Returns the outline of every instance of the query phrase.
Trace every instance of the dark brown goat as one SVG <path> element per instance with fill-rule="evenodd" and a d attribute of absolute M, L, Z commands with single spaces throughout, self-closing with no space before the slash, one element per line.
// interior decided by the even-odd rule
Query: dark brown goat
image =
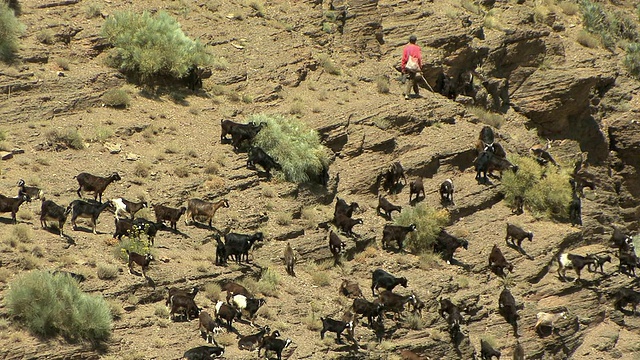
<path fill-rule="evenodd" d="M 15 224 L 17 223 L 16 217 L 16 213 L 19 211 L 19 207 L 25 202 L 29 200 L 28 194 L 23 194 L 15 198 L 11 198 L 0 194 L 0 213 L 11 212 L 12 223 Z"/>
<path fill-rule="evenodd" d="M 209 227 L 212 227 L 212 220 L 217 210 L 221 207 L 229 208 L 229 204 L 227 199 L 222 199 L 214 203 L 204 201 L 200 199 L 189 199 L 185 216 L 185 224 L 189 224 L 190 219 L 192 223 L 195 222 L 195 217 L 200 216 L 206 217 L 209 223 Z"/>
<path fill-rule="evenodd" d="M 177 223 L 181 215 L 186 212 L 186 207 L 177 208 L 173 208 L 165 206 L 160 204 L 153 205 L 156 218 L 156 223 L 161 224 L 165 221 L 169 221 L 172 229 L 177 231 Z"/>
<path fill-rule="evenodd" d="M 376 213 L 379 214 L 381 213 L 380 210 L 384 211 L 383 215 L 387 217 L 389 219 L 391 219 L 391 215 L 393 211 L 397 211 L 397 212 L 401 213 L 403 207 L 394 205 L 381 195 L 380 194 L 378 198 L 379 202 L 378 205 L 376 209 Z"/>
<path fill-rule="evenodd" d="M 155 260 L 151 254 L 147 254 L 143 255 L 133 252 L 126 250 L 128 257 L 128 263 L 129 273 L 132 274 L 133 268 L 133 262 L 141 266 L 143 275 L 146 279 L 146 271 L 148 268 L 151 261 Z"/>
<path fill-rule="evenodd" d="M 284 252 L 284 257 L 286 268 L 287 273 L 292 276 L 295 276 L 294 267 L 294 266 L 296 262 L 296 257 L 294 252 L 289 242 L 287 245 Z"/>
<path fill-rule="evenodd" d="M 66 211 L 65 207 L 58 205 L 51 200 L 47 200 L 43 197 L 41 197 L 42 202 L 41 209 L 40 220 L 42 228 L 47 228 L 46 220 L 54 221 L 58 221 L 58 226 L 59 232 L 61 237 L 64 237 L 63 230 L 64 225 L 67 219 L 68 214 Z"/>
<path fill-rule="evenodd" d="M 410 194 L 409 203 L 411 203 L 413 194 L 416 194 L 416 198 L 413 200 L 418 200 L 420 196 L 420 193 L 422 193 L 422 199 L 426 198 L 426 196 L 423 183 L 423 178 L 421 177 L 414 181 L 409 183 L 410 190 Z"/>
<path fill-rule="evenodd" d="M 352 236 L 353 234 L 352 230 L 355 225 L 359 224 L 363 224 L 363 223 L 362 219 L 353 219 L 344 214 L 338 214 L 336 217 L 335 221 L 335 225 L 349 236 Z"/>
<path fill-rule="evenodd" d="M 98 196 L 101 203 L 102 201 L 102 195 L 106 188 L 109 184 L 115 181 L 121 180 L 121 178 L 117 172 L 112 173 L 109 177 L 102 177 L 83 172 L 73 178 L 76 178 L 79 184 L 79 187 L 77 191 L 78 196 L 82 198 L 81 191 L 90 192 L 94 192 L 94 200 L 98 199 Z"/>
<path fill-rule="evenodd" d="M 497 274 L 502 277 L 506 276 L 504 272 L 505 267 L 509 272 L 513 272 L 513 265 L 507 261 L 500 249 L 495 243 L 489 256 L 489 267 Z"/>
<path fill-rule="evenodd" d="M 340 286 L 339 291 L 342 294 L 347 297 L 355 299 L 356 298 L 362 298 L 364 297 L 362 292 L 360 288 L 359 287 L 358 283 L 355 282 L 347 279 L 344 279 Z"/>

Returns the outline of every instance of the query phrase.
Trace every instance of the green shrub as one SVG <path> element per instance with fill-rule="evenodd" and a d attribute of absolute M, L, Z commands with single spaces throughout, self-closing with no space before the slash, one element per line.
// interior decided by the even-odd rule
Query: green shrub
<path fill-rule="evenodd" d="M 406 247 L 414 253 L 418 253 L 426 251 L 431 251 L 434 243 L 438 235 L 442 229 L 449 221 L 449 213 L 445 210 L 438 210 L 420 202 L 417 206 L 404 210 L 396 219 L 395 223 L 398 225 L 407 226 L 411 224 L 416 224 L 416 231 L 409 233 L 406 242 Z"/>
<path fill-rule="evenodd" d="M 114 63 L 120 70 L 138 74 L 142 80 L 155 75 L 168 75 L 178 78 L 187 75 L 190 67 L 208 65 L 211 61 L 210 56 L 202 43 L 191 39 L 184 34 L 178 22 L 163 10 L 154 16 L 145 11 L 141 14 L 125 11 L 116 13 L 107 18 L 102 29 L 102 34 L 116 49 L 116 53 L 112 59 Z"/>
<path fill-rule="evenodd" d="M 261 114 L 249 117 L 249 121 L 258 123 L 263 122 L 267 124 L 258 134 L 253 143 L 260 147 L 281 165 L 284 178 L 289 181 L 296 183 L 306 182 L 320 174 L 323 168 L 328 166 L 329 162 L 325 146 L 321 145 L 319 136 L 316 130 L 310 128 L 301 120 L 294 118 L 286 118 L 280 115 L 269 116 Z"/>
<path fill-rule="evenodd" d="M 377 76 L 376 81 L 377 91 L 382 94 L 388 94 L 390 90 L 390 81 L 388 76 Z"/>
<path fill-rule="evenodd" d="M 105 340 L 110 336 L 112 318 L 109 305 L 102 297 L 85 294 L 80 289 L 77 282 L 69 276 L 54 275 L 46 271 L 33 271 L 20 276 L 11 282 L 7 291 L 5 301 L 9 313 L 21 321 L 32 333 L 42 336 L 49 337 L 59 334 L 70 340 L 87 340 L 98 342 Z"/>
<path fill-rule="evenodd" d="M 280 282 L 280 277 L 277 272 L 270 268 L 265 268 L 262 272 L 260 280 L 257 283 L 257 291 L 267 296 L 275 296 L 277 293 L 278 286 Z"/>
<path fill-rule="evenodd" d="M 67 128 L 62 130 L 55 129 L 47 132 L 46 136 L 47 140 L 51 145 L 55 147 L 60 146 L 77 150 L 84 149 L 85 145 L 82 137 L 76 129 L 71 128 Z"/>
<path fill-rule="evenodd" d="M 55 43 L 55 35 L 51 29 L 44 29 L 42 30 L 36 34 L 36 38 L 40 43 L 48 45 L 51 45 Z"/>
<path fill-rule="evenodd" d="M 624 64 L 631 75 L 637 78 L 640 78 L 640 43 L 636 42 L 634 43 L 630 43 L 627 47 L 627 53 L 624 60 Z"/>
<path fill-rule="evenodd" d="M 218 301 L 220 296 L 221 290 L 221 288 L 219 284 L 213 282 L 211 283 L 207 283 L 205 286 L 205 296 L 209 299 L 214 302 L 214 303 Z"/>
<path fill-rule="evenodd" d="M 483 108 L 475 106 L 472 106 L 467 108 L 468 111 L 477 117 L 483 123 L 494 127 L 498 129 L 503 125 L 505 121 L 502 115 L 495 113 L 493 113 Z"/>
<path fill-rule="evenodd" d="M 640 35 L 638 32 L 636 23 L 637 19 L 633 19 L 625 13 L 620 11 L 616 12 L 608 11 L 602 4 L 589 0 L 582 0 L 581 7 L 583 14 L 583 26 L 590 32 L 596 34 L 601 37 L 603 45 L 608 48 L 613 48 L 618 40 L 624 40 L 634 42 L 640 40 Z"/>
<path fill-rule="evenodd" d="M 114 250 L 114 256 L 118 259 L 122 260 L 123 262 L 127 262 L 128 258 L 126 251 L 133 252 L 140 254 L 144 254 L 151 253 L 153 256 L 153 251 L 151 251 L 151 247 L 150 242 L 147 235 L 134 229 L 130 232 L 128 237 L 120 241 L 118 245 Z"/>
<path fill-rule="evenodd" d="M 97 267 L 97 277 L 102 280 L 108 280 L 116 278 L 118 274 L 118 267 L 114 265 L 108 264 L 99 264 Z"/>
<path fill-rule="evenodd" d="M 121 108 L 125 108 L 129 107 L 130 103 L 130 97 L 128 93 L 123 89 L 109 89 L 103 94 L 101 98 L 105 105 L 112 107 Z"/>
<path fill-rule="evenodd" d="M 502 184 L 505 195 L 505 200 L 509 206 L 514 206 L 516 196 L 521 196 L 524 201 L 524 206 L 536 216 L 545 216 L 560 219 L 568 219 L 568 208 L 572 199 L 572 191 L 569 182 L 570 176 L 567 170 L 559 170 L 554 167 L 542 167 L 534 159 L 526 157 L 513 156 L 509 157 L 511 161 L 519 167 L 517 173 L 509 172 L 505 172 L 502 179 Z"/>
<path fill-rule="evenodd" d="M 20 23 L 16 17 L 14 12 L 5 1 L 0 1 L 0 60 L 6 62 L 12 60 L 15 53 L 18 49 L 19 45 L 18 40 L 24 29 L 24 25 Z"/>
<path fill-rule="evenodd" d="M 317 59 L 322 67 L 330 74 L 335 75 L 340 75 L 341 71 L 339 67 L 334 63 L 328 55 L 324 54 L 317 55 Z"/>

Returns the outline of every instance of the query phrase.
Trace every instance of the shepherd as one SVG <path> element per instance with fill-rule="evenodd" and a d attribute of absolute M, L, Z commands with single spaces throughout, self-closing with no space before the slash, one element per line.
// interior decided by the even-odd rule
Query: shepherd
<path fill-rule="evenodd" d="M 409 37 L 409 43 L 404 47 L 401 64 L 401 68 L 403 75 L 406 88 L 404 94 L 405 101 L 409 99 L 412 87 L 416 97 L 419 97 L 419 81 L 425 81 L 422 77 L 422 58 L 421 49 L 417 44 L 417 38 L 414 34 Z"/>

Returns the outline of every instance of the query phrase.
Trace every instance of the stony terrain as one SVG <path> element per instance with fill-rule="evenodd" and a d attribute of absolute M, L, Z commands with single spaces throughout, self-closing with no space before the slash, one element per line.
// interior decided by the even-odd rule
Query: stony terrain
<path fill-rule="evenodd" d="M 164 307 L 167 286 L 193 287 L 235 279 L 257 279 L 267 267 L 281 275 L 277 293 L 270 295 L 256 322 L 277 328 L 294 343 L 284 354 L 289 359 L 361 358 L 366 359 L 397 359 L 405 348 L 430 359 L 471 359 L 483 336 L 492 338 L 505 359 L 511 357 L 516 339 L 497 309 L 503 281 L 487 271 L 487 256 L 496 242 L 516 268 L 508 281 L 517 302 L 525 305 L 519 322 L 521 343 L 530 359 L 640 359 L 640 316 L 614 310 L 611 295 L 622 286 L 638 290 L 638 281 L 617 273 L 617 258 L 605 266 L 605 274 L 584 272 L 583 284 L 559 281 L 552 258 L 563 250 L 581 254 L 611 250 L 608 243 L 614 224 L 634 233 L 638 231 L 640 187 L 638 161 L 640 154 L 638 81 L 628 76 L 622 64 L 624 50 L 583 47 L 576 40 L 582 28 L 580 13 L 568 15 L 550 2 L 502 0 L 473 13 L 459 1 L 265 1 L 261 7 L 242 0 L 105 2 L 22 0 L 20 20 L 26 27 L 16 63 L 0 66 L 0 124 L 7 135 L 2 148 L 25 150 L 1 164 L 0 193 L 15 194 L 18 179 L 43 187 L 46 197 L 65 205 L 77 197 L 75 175 L 83 171 L 103 176 L 117 170 L 123 179 L 107 188 L 105 197 L 141 198 L 153 203 L 183 206 L 189 198 L 228 199 L 231 206 L 216 213 L 213 226 L 245 233 L 264 231 L 267 240 L 255 250 L 250 265 L 214 266 L 215 243 L 207 242 L 208 226 L 178 224 L 179 232 L 161 231 L 156 240 L 157 261 L 149 271 L 151 282 L 127 273 L 126 265 L 114 256 L 112 214 L 102 214 L 96 236 L 83 226 L 76 232 L 67 227 L 68 239 L 39 228 L 39 201 L 23 206 L 17 218 L 30 232 L 27 242 L 13 243 L 9 214 L 1 215 L 0 264 L 11 272 L 0 284 L 0 300 L 13 277 L 32 268 L 69 270 L 88 276 L 81 289 L 102 295 L 123 312 L 113 323 L 113 336 L 103 348 L 36 338 L 9 319 L 0 331 L 0 357 L 10 359 L 177 359 L 189 348 L 206 344 L 198 335 L 196 322 L 171 322 Z M 502 201 L 500 180 L 486 186 L 475 181 L 473 145 L 483 124 L 464 104 L 471 102 L 502 114 L 506 122 L 496 131 L 508 152 L 526 155 L 530 146 L 549 140 L 560 165 L 571 167 L 581 155 L 598 186 L 582 200 L 582 227 L 513 213 Z M 221 64 L 195 93 L 178 84 L 164 84 L 155 89 L 128 83 L 123 75 L 105 65 L 108 50 L 99 35 L 104 16 L 123 10 L 165 10 L 177 18 L 186 34 L 207 43 Z M 454 257 L 463 265 L 449 265 L 436 257 L 388 252 L 380 249 L 381 230 L 386 220 L 376 214 L 375 177 L 394 160 L 401 160 L 410 180 L 424 176 L 428 205 L 440 207 L 435 189 L 447 177 L 456 184 L 456 205 L 449 207 L 452 221 L 446 230 L 469 240 L 469 250 L 459 250 Z M 220 142 L 220 119 L 244 120 L 247 115 L 265 112 L 298 116 L 320 132 L 324 144 L 335 153 L 328 189 L 264 179 L 245 167 L 247 156 Z M 312 326 L 319 316 L 339 317 L 352 302 L 336 291 L 344 277 L 356 280 L 369 300 L 370 272 L 379 267 L 407 278 L 410 286 L 399 293 L 413 291 L 427 303 L 420 331 L 389 319 L 386 340 L 377 345 L 373 332 L 362 325 L 355 328 L 359 346 L 335 344 L 331 333 L 322 341 Z M 453 100 L 423 88 L 420 98 L 404 101 L 395 69 L 409 34 L 417 34 L 425 59 L 425 75 L 432 86 L 442 70 L 454 79 L 472 69 L 477 74 L 474 94 Z M 316 226 L 331 218 L 336 195 L 362 205 L 356 239 L 348 239 L 348 251 L 343 267 L 330 267 L 325 230 Z M 468 338 L 454 350 L 435 300 L 438 293 L 459 303 L 479 295 L 478 310 L 462 328 Z M 563 308 L 570 314 L 555 334 L 541 338 L 533 330 L 537 312 Z M 503 245 L 505 222 L 517 223 L 535 233 L 534 241 L 523 243 L 529 258 Z M 87 143 L 84 150 L 61 149 L 47 142 L 48 131 L 76 128 Z M 123 110 L 103 106 L 101 95 L 118 86 L 131 93 L 131 105 Z M 281 256 L 288 241 L 299 255 L 295 278 L 286 275 Z M 254 359 L 258 355 L 238 350 L 235 335 L 225 335 L 228 359 Z M 101 264 L 115 264 L 122 270 L 114 280 L 99 280 L 95 269 Z M 606 5 L 634 15 L 633 1 L 610 1 Z M 211 312 L 214 302 L 204 291 L 196 297 L 198 305 Z M 408 187 L 388 199 L 408 208 Z M 327 56 L 342 72 L 335 76 L 322 61 Z M 239 323 L 236 330 L 243 335 L 255 332 L 247 323 Z M 380 92 L 377 85 L 389 79 L 389 93 Z M 329 278 L 327 286 L 318 285 L 318 272 Z M 97 7 L 101 16 L 86 16 L 91 6 Z M 118 154 L 109 152 L 114 145 L 122 148 Z M 51 35 L 53 41 L 41 42 L 43 35 Z M 484 25 L 491 14 L 493 26 Z"/>

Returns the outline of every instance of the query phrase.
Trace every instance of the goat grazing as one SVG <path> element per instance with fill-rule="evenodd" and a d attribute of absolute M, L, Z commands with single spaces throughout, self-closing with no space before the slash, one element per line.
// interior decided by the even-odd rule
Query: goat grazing
<path fill-rule="evenodd" d="M 199 291 L 199 287 L 195 286 L 188 291 L 174 287 L 170 288 L 168 287 L 164 288 L 168 291 L 168 296 L 165 305 L 169 307 L 171 297 L 174 295 L 178 295 L 182 296 L 191 297 L 193 300 Z"/>
<path fill-rule="evenodd" d="M 346 279 L 344 279 L 340 286 L 339 291 L 341 294 L 349 298 L 362 298 L 364 297 L 362 292 L 359 286 L 356 282 Z"/>
<path fill-rule="evenodd" d="M 64 225 L 67 219 L 68 214 L 63 206 L 57 205 L 53 200 L 47 200 L 43 197 L 41 197 L 42 202 L 41 207 L 40 220 L 42 228 L 47 228 L 46 220 L 53 221 L 57 221 L 60 236 L 64 238 L 63 229 Z"/>
<path fill-rule="evenodd" d="M 566 269 L 574 269 L 578 277 L 573 282 L 580 280 L 580 274 L 582 269 L 589 264 L 595 265 L 596 263 L 595 259 L 591 257 L 586 257 L 578 255 L 573 254 L 561 253 L 558 257 L 558 265 L 559 263 L 558 272 L 559 276 L 562 280 L 566 280 Z"/>
<path fill-rule="evenodd" d="M 378 175 L 376 183 L 377 181 L 378 185 L 384 179 L 383 188 L 391 193 L 397 186 L 401 184 L 399 180 L 403 179 L 405 184 L 407 183 L 403 168 L 400 162 L 396 161 L 389 166 L 386 171 Z"/>
<path fill-rule="evenodd" d="M 34 186 L 28 186 L 26 185 L 24 180 L 20 179 L 18 183 L 19 190 L 18 195 L 19 196 L 22 194 L 26 194 L 30 200 L 28 201 L 39 199 L 43 199 L 44 195 L 43 191 L 39 188 Z"/>
<path fill-rule="evenodd" d="M 236 308 L 239 312 L 238 319 L 241 319 L 242 310 L 248 312 L 248 318 L 253 327 L 253 320 L 258 310 L 262 306 L 266 303 L 266 299 L 248 298 L 243 295 L 238 294 L 233 296 L 231 300 L 231 305 Z"/>
<path fill-rule="evenodd" d="M 146 279 L 146 271 L 148 268 L 151 261 L 156 260 L 151 254 L 147 254 L 143 255 L 133 252 L 126 250 L 126 253 L 128 257 L 128 265 L 129 273 L 132 274 L 133 268 L 133 262 L 141 266 L 143 275 Z"/>
<path fill-rule="evenodd" d="M 349 330 L 353 326 L 353 322 L 344 322 L 339 320 L 335 320 L 327 317 L 326 318 L 320 317 L 323 325 L 321 331 L 320 330 L 321 339 L 324 339 L 324 336 L 327 331 L 336 333 L 337 338 L 336 341 L 337 343 L 341 344 L 343 343 L 340 337 L 342 333 L 345 329 Z"/>
<path fill-rule="evenodd" d="M 282 351 L 286 348 L 292 343 L 291 339 L 284 340 L 270 337 L 266 337 L 263 341 L 258 348 L 258 359 L 260 356 L 260 352 L 263 347 L 265 351 L 274 351 L 277 356 L 277 360 L 282 360 Z"/>
<path fill-rule="evenodd" d="M 506 276 L 504 272 L 505 267 L 510 273 L 513 272 L 513 265 L 507 261 L 500 249 L 494 244 L 491 252 L 489 258 L 489 267 L 497 274 L 502 277 Z"/>
<path fill-rule="evenodd" d="M 416 196 L 415 200 L 417 201 L 420 197 L 421 192 L 422 194 L 422 199 L 426 198 L 426 196 L 423 183 L 423 179 L 424 178 L 420 177 L 414 181 L 409 183 L 410 194 L 409 203 L 411 203 L 413 194 L 417 195 Z"/>
<path fill-rule="evenodd" d="M 543 335 L 539 327 L 549 327 L 553 333 L 554 328 L 554 323 L 561 319 L 566 319 L 567 317 L 565 312 L 555 313 L 538 312 L 536 315 L 537 321 L 534 327 L 534 329 L 539 335 Z"/>
<path fill-rule="evenodd" d="M 216 312 L 216 316 L 218 319 L 225 320 L 227 327 L 230 331 L 233 329 L 232 325 L 233 319 L 241 317 L 241 311 L 221 301 L 218 301 L 215 306 Z"/>
<path fill-rule="evenodd" d="M 177 223 L 182 214 L 185 214 L 186 210 L 186 207 L 176 208 L 167 207 L 167 206 L 159 204 L 155 204 L 153 207 L 156 218 L 156 223 L 161 224 L 165 221 L 170 221 L 170 226 L 173 230 L 177 231 Z"/>
<path fill-rule="evenodd" d="M 202 336 L 206 341 L 206 342 L 215 344 L 216 346 L 218 345 L 213 335 L 221 330 L 220 322 L 213 319 L 208 312 L 202 310 L 199 314 L 199 330 Z M 211 340 L 208 340 L 210 336 Z"/>
<path fill-rule="evenodd" d="M 403 277 L 398 278 L 385 271 L 381 269 L 376 269 L 372 274 L 372 285 L 371 287 L 373 296 L 375 297 L 375 290 L 381 287 L 391 292 L 397 285 L 401 285 L 406 288 L 407 286 L 407 278 Z"/>
<path fill-rule="evenodd" d="M 434 252 L 442 253 L 442 258 L 447 261 L 447 264 L 451 264 L 451 261 L 453 261 L 453 256 L 455 252 L 459 247 L 463 247 L 465 250 L 468 249 L 468 240 L 458 238 L 449 234 L 443 229 L 439 234 L 433 246 Z"/>
<path fill-rule="evenodd" d="M 210 360 L 214 358 L 222 356 L 225 352 L 223 347 L 215 346 L 200 346 L 188 350 L 184 353 L 182 358 L 179 360 Z"/>
<path fill-rule="evenodd" d="M 220 207 L 229 208 L 229 204 L 227 199 L 222 199 L 214 203 L 204 201 L 200 199 L 189 199 L 185 216 L 185 224 L 189 225 L 189 218 L 191 221 L 191 223 L 195 222 L 195 217 L 200 216 L 204 217 L 208 219 L 210 229 L 212 226 L 212 220 L 215 214 Z"/>
<path fill-rule="evenodd" d="M 408 233 L 416 231 L 416 224 L 410 224 L 409 226 L 405 226 L 393 225 L 385 224 L 383 229 L 382 244 L 382 248 L 386 249 L 389 243 L 393 241 L 396 241 L 399 250 L 403 252 L 403 243 Z"/>
<path fill-rule="evenodd" d="M 494 356 L 500 359 L 501 353 L 501 352 L 494 349 L 488 342 L 483 339 L 482 338 L 480 342 L 481 346 L 481 359 L 484 360 L 489 360 L 493 359 Z"/>
<path fill-rule="evenodd" d="M 465 321 L 460 313 L 459 307 L 454 304 L 448 299 L 442 299 L 442 297 L 439 301 L 440 303 L 440 307 L 439 311 L 440 315 L 446 319 L 449 326 L 449 330 L 451 338 L 454 339 L 456 338 L 460 331 L 460 324 Z M 445 313 L 447 315 L 445 318 Z"/>
<path fill-rule="evenodd" d="M 446 179 L 445 181 L 441 183 L 439 190 L 440 196 L 441 196 L 441 200 L 442 204 L 449 203 L 453 205 L 455 204 L 453 198 L 454 191 L 454 187 L 453 183 L 451 179 Z"/>
<path fill-rule="evenodd" d="M 253 245 L 256 241 L 263 241 L 263 232 L 258 232 L 252 235 L 233 233 L 224 234 L 225 240 L 226 255 L 229 257 L 235 256 L 235 262 L 240 263 L 244 254 L 245 258 L 245 262 L 249 262 L 248 258 L 248 254 L 251 249 Z"/>
<path fill-rule="evenodd" d="M 181 312 L 184 316 L 187 321 L 190 321 L 191 319 L 198 318 L 200 313 L 200 309 L 197 306 L 194 300 L 191 296 L 178 294 L 176 295 L 172 295 L 169 300 L 170 304 L 170 316 L 171 320 L 175 320 L 175 313 Z"/>
<path fill-rule="evenodd" d="M 348 236 L 353 236 L 352 230 L 355 225 L 359 224 L 363 224 L 363 219 L 353 219 L 344 214 L 338 214 L 335 219 L 335 225 L 340 229 Z"/>
<path fill-rule="evenodd" d="M 640 258 L 636 255 L 634 251 L 624 252 L 621 251 L 619 255 L 619 272 L 626 274 L 631 277 L 631 276 L 636 277 L 635 268 L 640 268 Z"/>
<path fill-rule="evenodd" d="M 488 151 L 482 151 L 478 156 L 474 162 L 476 173 L 476 180 L 486 182 L 488 181 L 487 177 L 487 173 L 492 174 L 492 172 L 496 170 L 500 172 L 500 179 L 504 170 L 510 170 L 516 173 L 519 167 L 510 162 L 506 159 L 498 156 L 492 152 Z"/>
<path fill-rule="evenodd" d="M 381 195 L 380 194 L 378 198 L 379 202 L 378 205 L 376 209 L 376 214 L 381 214 L 385 216 L 387 217 L 385 218 L 391 219 L 391 215 L 393 211 L 398 211 L 396 212 L 401 213 L 403 207 L 394 205 Z M 381 213 L 380 210 L 384 210 L 384 213 Z"/>
<path fill-rule="evenodd" d="M 235 295 L 239 294 L 243 295 L 248 298 L 252 297 L 252 294 L 244 287 L 234 282 L 230 282 L 225 284 L 221 287 L 221 291 L 226 291 L 227 293 L 226 300 L 229 304 L 230 303 L 230 299 Z"/>
<path fill-rule="evenodd" d="M 632 315 L 635 315 L 638 304 L 640 304 L 640 292 L 631 289 L 625 288 L 620 288 L 615 295 L 614 307 L 620 311 L 629 304 L 633 305 L 632 306 Z"/>
<path fill-rule="evenodd" d="M 390 311 L 394 312 L 396 316 L 400 314 L 404 311 L 405 304 L 410 303 L 415 303 L 415 296 L 412 294 L 404 296 L 396 294 L 391 291 L 382 291 L 379 296 L 380 301 L 383 306 L 383 311 Z"/>
<path fill-rule="evenodd" d="M 531 243 L 533 236 L 533 232 L 528 232 L 517 226 L 512 224 L 507 223 L 505 242 L 508 244 L 511 239 L 511 243 L 521 251 L 524 251 L 521 246 L 523 240 L 528 238 Z"/>
<path fill-rule="evenodd" d="M 230 120 L 223 119 L 221 122 L 221 142 L 228 140 L 226 137 L 228 133 L 233 137 L 235 133 L 237 137 L 239 134 L 241 138 L 236 138 L 239 146 L 241 141 L 246 140 L 241 137 L 251 140 L 257 133 L 263 125 L 258 125 L 253 122 L 247 124 L 239 123 L 234 122 Z M 234 145 L 234 148 L 238 147 Z"/>
<path fill-rule="evenodd" d="M 121 178 L 117 172 L 112 173 L 109 177 L 102 177 L 83 172 L 73 178 L 76 178 L 79 184 L 79 187 L 77 191 L 78 197 L 82 198 L 81 191 L 90 192 L 94 192 L 94 200 L 99 198 L 99 202 L 102 202 L 102 195 L 108 185 L 113 182 L 121 180 Z"/>
<path fill-rule="evenodd" d="M 287 273 L 292 276 L 295 276 L 294 267 L 294 266 L 296 262 L 296 257 L 294 252 L 289 242 L 287 245 L 284 252 L 284 259 Z"/>
<path fill-rule="evenodd" d="M 96 226 L 99 215 L 107 208 L 112 206 L 111 202 L 100 203 L 95 201 L 93 202 L 82 200 L 75 200 L 70 203 L 66 210 L 66 214 L 71 213 L 71 223 L 74 230 L 77 230 L 76 219 L 80 217 L 81 218 L 89 218 L 91 223 L 92 229 L 93 234 L 96 234 Z"/>
<path fill-rule="evenodd" d="M 340 239 L 340 237 L 335 233 L 334 233 L 332 229 L 329 234 L 329 248 L 334 257 L 334 265 L 337 265 L 338 263 L 341 252 L 346 248 L 346 243 Z"/>
<path fill-rule="evenodd" d="M 338 197 L 336 197 L 336 203 L 334 211 L 334 223 L 336 218 L 339 214 L 343 214 L 350 218 L 352 217 L 353 213 L 356 209 L 360 209 L 358 203 L 354 202 L 350 203 L 352 204 L 347 204 L 345 200 Z"/>
<path fill-rule="evenodd" d="M 247 163 L 247 168 L 255 168 L 256 163 L 261 166 L 267 174 L 267 176 L 270 180 L 271 176 L 271 169 L 282 170 L 281 166 L 269 155 L 262 149 L 258 147 L 252 147 L 249 152 Z"/>
<path fill-rule="evenodd" d="M 591 254 L 586 257 L 592 258 L 595 262 L 596 263 L 589 263 L 587 264 L 589 272 L 590 271 L 595 272 L 599 267 L 601 273 L 604 273 L 603 268 L 604 264 L 608 262 L 611 263 L 611 257 L 610 255 L 600 256 L 595 254 Z M 592 268 L 593 265 L 593 270 Z"/>
<path fill-rule="evenodd" d="M 11 198 L 0 194 L 0 213 L 12 212 L 11 213 L 12 224 L 17 224 L 16 214 L 19 210 L 19 207 L 25 202 L 30 200 L 27 194 L 22 194 L 15 198 Z"/>
<path fill-rule="evenodd" d="M 264 326 L 266 327 L 261 328 L 259 332 L 254 334 L 241 337 L 238 342 L 238 348 L 241 350 L 245 350 L 252 351 L 256 349 L 263 340 L 265 336 L 269 334 L 270 330 L 269 326 Z M 279 335 L 279 331 L 277 334 Z"/>
<path fill-rule="evenodd" d="M 505 287 L 502 291 L 499 297 L 499 313 L 504 317 L 507 322 L 513 326 L 515 338 L 519 336 L 517 326 L 517 321 L 519 317 L 517 313 L 517 306 L 514 298 L 509 289 Z"/>
<path fill-rule="evenodd" d="M 382 315 L 383 305 L 381 302 L 371 302 L 363 298 L 355 298 L 351 308 L 354 313 L 367 317 L 368 323 L 370 327 L 373 323 L 374 317 L 379 317 Z"/>
<path fill-rule="evenodd" d="M 134 202 L 127 200 L 123 198 L 115 198 L 110 200 L 113 205 L 115 209 L 114 213 L 116 218 L 122 218 L 124 214 L 128 214 L 131 220 L 133 220 L 135 214 L 142 209 L 148 207 L 147 201 Z"/>

